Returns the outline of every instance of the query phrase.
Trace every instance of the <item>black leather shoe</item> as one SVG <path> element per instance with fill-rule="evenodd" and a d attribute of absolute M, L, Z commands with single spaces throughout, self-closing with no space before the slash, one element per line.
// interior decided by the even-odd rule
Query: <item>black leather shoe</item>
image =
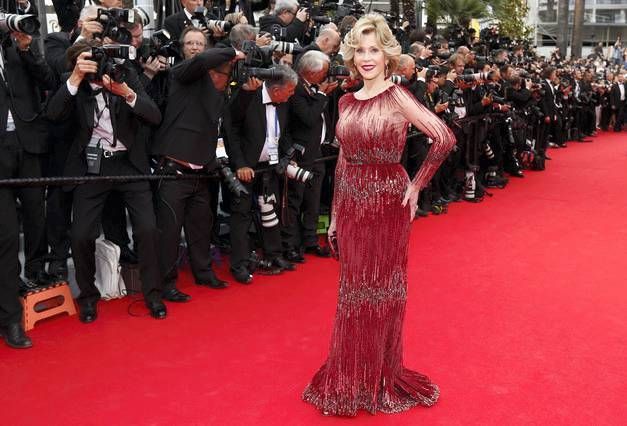
<path fill-rule="evenodd" d="M 58 282 L 67 281 L 68 277 L 68 271 L 67 260 L 54 260 L 49 263 L 48 268 L 48 273 L 54 277 L 55 277 Z"/>
<path fill-rule="evenodd" d="M 166 306 L 162 302 L 157 300 L 153 301 L 155 300 L 146 302 L 146 305 L 149 311 L 151 316 L 156 319 L 165 319 L 167 316 L 167 311 Z"/>
<path fill-rule="evenodd" d="M 295 269 L 295 265 L 289 262 L 282 257 L 278 256 L 272 260 L 272 264 L 282 270 L 294 271 Z"/>
<path fill-rule="evenodd" d="M 253 277 L 250 273 L 247 268 L 243 267 L 238 267 L 240 268 L 232 268 L 230 269 L 231 273 L 237 282 L 244 284 L 251 284 L 253 279 Z"/>
<path fill-rule="evenodd" d="M 21 295 L 24 295 L 31 291 L 33 291 L 39 288 L 37 284 L 33 281 L 29 280 L 23 280 L 20 276 L 18 279 L 18 285 L 19 291 Z"/>
<path fill-rule="evenodd" d="M 283 269 L 275 265 L 274 265 L 273 261 L 266 259 L 260 259 L 257 264 L 256 272 L 262 275 L 277 275 L 282 273 Z"/>
<path fill-rule="evenodd" d="M 284 258 L 290 262 L 303 263 L 305 262 L 305 259 L 298 251 L 294 250 L 290 250 L 284 253 Z"/>
<path fill-rule="evenodd" d="M 56 277 L 50 274 L 43 270 L 39 270 L 35 275 L 26 275 L 26 279 L 32 283 L 33 283 L 38 287 L 46 287 L 56 283 L 59 281 Z"/>
<path fill-rule="evenodd" d="M 32 347 L 32 342 L 25 333 L 22 326 L 19 322 L 9 324 L 5 327 L 0 327 L 0 334 L 4 339 L 7 345 L 13 348 L 18 349 L 24 349 Z"/>
<path fill-rule="evenodd" d="M 90 323 L 94 322 L 97 318 L 98 314 L 97 313 L 97 304 L 88 302 L 83 304 L 79 305 L 79 320 L 84 323 Z"/>
<path fill-rule="evenodd" d="M 319 257 L 327 258 L 331 256 L 331 253 L 329 248 L 325 246 L 326 247 L 322 247 L 319 245 L 314 246 L 306 247 L 305 250 L 306 253 L 313 254 Z"/>
<path fill-rule="evenodd" d="M 171 302 L 182 303 L 187 302 L 191 300 L 191 296 L 182 292 L 175 288 L 174 288 L 164 292 L 162 295 L 163 299 Z"/>
<path fill-rule="evenodd" d="M 228 282 L 218 279 L 213 271 L 209 271 L 209 273 L 203 278 L 196 281 L 196 285 L 206 286 L 215 289 L 224 289 L 228 287 Z"/>
<path fill-rule="evenodd" d="M 415 215 L 415 218 L 423 217 L 427 217 L 429 214 L 430 213 L 421 209 L 422 208 L 417 208 Z"/>

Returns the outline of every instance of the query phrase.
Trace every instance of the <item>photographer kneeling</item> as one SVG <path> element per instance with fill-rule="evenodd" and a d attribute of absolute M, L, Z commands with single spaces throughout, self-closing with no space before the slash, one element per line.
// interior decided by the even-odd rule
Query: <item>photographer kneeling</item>
<path fill-rule="evenodd" d="M 232 48 L 215 48 L 206 50 L 206 38 L 202 31 L 194 27 L 187 27 L 180 38 L 185 60 L 172 68 L 166 109 L 163 122 L 156 134 L 153 154 L 160 157 L 159 174 L 204 174 L 217 167 L 216 155 L 219 121 L 223 115 L 224 103 L 224 92 L 229 79 L 232 59 L 244 59 L 243 54 Z M 209 187 L 204 180 L 190 180 L 160 181 L 157 193 L 157 221 L 161 236 L 160 261 L 164 280 L 163 296 L 167 301 L 184 302 L 189 300 L 190 296 L 179 291 L 176 287 L 178 248 L 180 240 L 181 229 L 184 225 L 192 272 L 197 284 L 216 289 L 227 288 L 227 283 L 217 278 L 211 267 L 210 249 L 212 221 Z"/>
<path fill-rule="evenodd" d="M 116 45 L 101 47 L 99 41 L 78 41 L 68 51 L 68 57 L 73 69 L 67 80 L 51 98 L 48 107 L 48 117 L 53 120 L 71 119 L 77 125 L 76 134 L 65 166 L 65 176 L 101 175 L 109 176 L 145 174 L 149 172 L 148 156 L 145 143 L 135 138 L 141 121 L 154 125 L 161 121 L 161 115 L 157 107 L 144 91 L 134 70 L 125 64 L 117 64 L 116 59 L 129 58 L 130 46 Z M 76 271 L 76 277 L 81 293 L 78 299 L 81 321 L 87 323 L 97 319 L 97 303 L 101 296 L 95 285 L 95 241 L 98 236 L 106 199 L 111 192 L 120 192 L 130 215 L 134 233 L 138 242 L 140 272 L 145 303 L 154 318 L 161 319 L 168 315 L 159 291 L 160 277 L 157 261 L 157 232 L 151 190 L 148 182 L 142 181 L 123 183 L 105 181 L 80 185 L 74 190 L 73 209 L 74 220 L 71 233 L 72 249 Z"/>
<path fill-rule="evenodd" d="M 252 273 L 256 267 L 250 260 L 251 251 L 248 233 L 252 220 L 251 209 L 253 203 L 252 194 L 256 194 L 261 216 L 261 231 L 265 259 L 258 265 L 261 273 L 276 274 L 286 270 L 293 270 L 295 266 L 282 257 L 282 246 L 279 222 L 280 209 L 279 176 L 275 170 L 278 165 L 284 162 L 279 150 L 284 152 L 293 145 L 288 134 L 288 126 L 289 114 L 287 102 L 294 92 L 299 77 L 293 70 L 285 66 L 278 65 L 273 68 L 274 78 L 268 80 L 255 90 L 240 90 L 232 101 L 230 108 L 230 120 L 225 121 L 227 153 L 239 179 L 244 185 L 249 194 L 236 196 L 232 198 L 230 228 L 232 252 L 231 259 L 231 272 L 237 281 L 246 284 L 252 282 Z M 271 168 L 263 173 L 255 174 L 255 168 Z"/>

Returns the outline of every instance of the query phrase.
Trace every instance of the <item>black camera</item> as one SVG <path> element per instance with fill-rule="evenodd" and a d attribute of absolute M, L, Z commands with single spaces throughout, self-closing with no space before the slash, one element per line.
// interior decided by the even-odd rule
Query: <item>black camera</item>
<path fill-rule="evenodd" d="M 327 77 L 329 81 L 333 81 L 347 79 L 350 77 L 350 72 L 347 67 L 337 64 L 331 64 L 327 73 Z"/>
<path fill-rule="evenodd" d="M 0 11 L 0 32 L 3 33 L 19 32 L 31 35 L 36 34 L 40 27 L 40 23 L 36 15 L 29 14 L 25 15 L 9 14 Z"/>
<path fill-rule="evenodd" d="M 242 43 L 242 50 L 246 55 L 245 59 L 236 63 L 233 72 L 233 80 L 243 85 L 249 78 L 254 77 L 263 80 L 275 80 L 282 77 L 281 71 L 271 68 L 273 65 L 273 54 L 274 50 L 272 46 L 268 46 L 260 47 L 256 45 L 255 41 L 247 40 Z"/>
<path fill-rule="evenodd" d="M 124 81 L 126 73 L 126 68 L 123 63 L 116 62 L 116 59 L 121 60 L 134 60 L 136 57 L 136 50 L 132 45 L 114 44 L 110 44 L 99 47 L 92 47 L 90 59 L 98 64 L 98 68 L 96 73 L 87 75 L 87 81 L 101 81 L 104 74 L 109 75 L 113 81 L 120 82 Z"/>
<path fill-rule="evenodd" d="M 103 29 L 102 33 L 98 34 L 95 34 L 96 37 L 103 38 L 107 37 L 117 43 L 124 44 L 130 44 L 132 40 L 132 35 L 128 29 L 123 26 L 124 25 L 134 24 L 134 11 L 131 9 L 123 9 L 115 8 L 107 9 L 97 8 L 97 14 L 96 21 L 102 25 Z"/>
<path fill-rule="evenodd" d="M 285 41 L 287 37 L 287 28 L 281 26 L 277 24 L 276 24 L 271 27 L 270 32 L 271 35 L 274 40 L 279 41 Z"/>
<path fill-rule="evenodd" d="M 226 33 L 230 31 L 232 27 L 232 23 L 228 21 L 216 20 L 211 20 L 206 18 L 207 8 L 200 6 L 195 9 L 190 20 L 193 26 L 200 29 L 207 29 L 213 33 L 219 31 Z"/>
<path fill-rule="evenodd" d="M 178 41 L 172 40 L 168 30 L 163 29 L 153 33 L 150 39 L 150 47 L 148 55 L 143 59 L 153 58 L 160 56 L 168 58 L 175 58 L 180 56 Z"/>
<path fill-rule="evenodd" d="M 240 197 L 244 195 L 248 195 L 249 193 L 241 182 L 233 173 L 229 166 L 229 162 L 227 157 L 221 157 L 217 159 L 218 167 L 218 171 L 224 180 L 230 192 L 235 196 Z"/>
<path fill-rule="evenodd" d="M 448 73 L 448 68 L 436 65 L 429 65 L 427 68 L 425 79 L 429 80 L 430 79 L 439 75 Z M 423 67 L 416 67 L 416 69 L 420 73 L 423 69 Z"/>

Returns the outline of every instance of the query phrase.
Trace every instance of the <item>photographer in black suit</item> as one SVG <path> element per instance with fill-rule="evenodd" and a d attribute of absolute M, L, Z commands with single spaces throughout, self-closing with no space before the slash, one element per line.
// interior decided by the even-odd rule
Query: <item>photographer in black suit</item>
<path fill-rule="evenodd" d="M 231 272 L 237 281 L 248 284 L 252 281 L 253 266 L 250 261 L 251 248 L 248 233 L 252 220 L 251 209 L 254 195 L 261 211 L 261 232 L 265 259 L 260 264 L 260 272 L 272 274 L 294 269 L 294 265 L 283 258 L 279 221 L 281 201 L 279 191 L 279 178 L 274 169 L 279 162 L 282 153 L 292 145 L 288 132 L 289 112 L 287 102 L 294 92 L 298 79 L 297 75 L 292 69 L 278 64 L 274 69 L 279 78 L 266 81 L 259 87 L 245 87 L 236 94 L 230 105 L 230 120 L 225 121 L 226 139 L 225 143 L 230 162 L 236 172 L 238 178 L 250 194 L 232 197 L 230 230 L 232 251 L 231 258 Z M 270 168 L 270 170 L 259 174 L 254 173 L 254 168 Z"/>
<path fill-rule="evenodd" d="M 543 96 L 539 102 L 539 106 L 544 116 L 543 122 L 541 126 L 541 136 L 536 147 L 537 154 L 546 159 L 546 152 L 548 145 L 549 136 L 553 135 L 555 143 L 560 144 L 561 140 L 560 136 L 561 134 L 557 110 L 556 99 L 557 93 L 556 84 L 558 80 L 557 74 L 554 68 L 549 66 L 542 71 L 542 82 Z"/>
<path fill-rule="evenodd" d="M 622 73 L 617 76 L 617 81 L 612 86 L 610 90 L 610 101 L 612 113 L 615 114 L 615 119 L 614 132 L 620 132 L 624 123 L 625 117 L 625 107 L 627 103 L 627 84 L 625 81 L 625 75 Z"/>
<path fill-rule="evenodd" d="M 14 177 L 42 178 L 48 151 L 47 126 L 42 114 L 43 107 L 41 95 L 42 91 L 55 89 L 57 80 L 32 41 L 32 36 L 22 33 L 7 34 L 0 32 L 2 39 L 0 66 L 0 90 L 3 98 L 0 113 L 0 131 L 17 144 L 19 152 L 18 161 L 12 165 Z M 45 236 L 45 187 L 20 187 L 15 192 L 22 206 L 24 237 L 24 253 L 25 257 L 24 272 L 26 283 L 18 279 L 21 289 L 27 290 L 36 286 L 50 284 L 55 279 L 45 272 L 45 265 L 47 254 L 47 248 Z"/>
<path fill-rule="evenodd" d="M 184 29 L 187 27 L 192 26 L 192 18 L 196 9 L 200 7 L 204 7 L 204 0 L 180 0 L 183 8 L 180 12 L 171 15 L 166 18 L 164 22 L 163 28 L 169 32 L 171 39 L 176 40 L 180 39 Z M 212 32 L 212 36 L 217 37 L 221 37 L 225 35 L 223 32 L 219 31 Z M 207 13 L 205 15 L 206 19 L 210 19 L 215 20 L 217 17 Z M 203 33 L 208 36 L 210 32 L 207 28 L 202 28 Z"/>
<path fill-rule="evenodd" d="M 232 48 L 212 49 L 206 50 L 206 43 L 203 32 L 192 26 L 183 31 L 182 42 L 185 60 L 171 69 L 170 89 L 163 122 L 156 135 L 153 153 L 160 157 L 160 173 L 204 174 L 216 168 L 216 150 L 219 122 L 223 114 L 225 97 L 223 93 L 228 83 L 232 60 L 245 58 L 243 54 Z M 160 181 L 157 192 L 157 221 L 161 236 L 160 247 L 160 260 L 163 279 L 163 296 L 167 301 L 182 302 L 189 300 L 190 296 L 179 291 L 176 287 L 178 249 L 180 240 L 181 228 L 184 227 L 192 271 L 197 284 L 216 289 L 227 288 L 226 282 L 218 279 L 211 268 L 210 246 L 212 219 L 209 185 L 201 180 Z"/>
<path fill-rule="evenodd" d="M 297 154 L 294 159 L 299 167 L 314 173 L 314 177 L 306 182 L 298 179 L 288 180 L 287 201 L 287 212 L 283 226 L 283 238 L 286 260 L 293 262 L 305 262 L 301 252 L 301 247 L 307 252 L 326 258 L 331 255 L 326 247 L 320 247 L 318 243 L 317 228 L 319 214 L 321 189 L 325 171 L 325 163 L 314 163 L 321 155 L 321 144 L 325 142 L 329 132 L 326 127 L 332 123 L 328 111 L 329 94 L 338 87 L 338 82 L 329 82 L 327 78 L 330 60 L 327 55 L 319 51 L 309 51 L 300 58 L 295 69 L 300 77 L 294 94 L 288 101 L 290 112 L 289 131 L 293 141 L 305 148 L 304 154 Z"/>
<path fill-rule="evenodd" d="M 42 108 L 40 94 L 42 90 L 55 89 L 56 79 L 41 55 L 31 49 L 32 36 L 22 33 L 0 34 L 4 40 L 0 48 L 0 178 L 42 177 L 42 156 L 47 150 L 46 139 L 47 127 L 41 116 Z M 0 333 L 10 347 L 23 348 L 33 346 L 21 327 L 22 308 L 18 299 L 19 267 L 18 259 L 19 241 L 19 228 L 15 195 L 19 197 L 22 203 L 27 277 L 42 278 L 46 250 L 44 237 L 45 229 L 43 188 L 21 188 L 15 192 L 10 188 L 0 188 L 0 267 L 3 277 L 0 287 Z"/>
<path fill-rule="evenodd" d="M 269 33 L 276 37 L 276 30 L 284 32 L 284 37 L 279 37 L 282 41 L 293 42 L 297 40 L 303 43 L 303 38 L 307 29 L 307 13 L 306 9 L 300 8 L 297 0 L 277 0 L 273 14 L 260 17 L 259 21 L 260 31 Z"/>
<path fill-rule="evenodd" d="M 149 172 L 148 158 L 145 141 L 136 138 L 141 120 L 149 124 L 158 125 L 162 117 L 157 107 L 144 91 L 132 67 L 123 64 L 116 67 L 124 82 L 113 81 L 107 74 L 103 75 L 101 81 L 89 81 L 87 76 L 96 74 L 100 65 L 91 59 L 92 49 L 100 47 L 98 42 L 77 41 L 68 51 L 68 57 L 74 65 L 73 71 L 67 80 L 51 98 L 48 107 L 48 114 L 52 121 L 72 117 L 77 129 L 64 172 L 69 176 L 99 175 L 104 176 L 144 174 Z M 130 213 L 133 230 L 138 242 L 139 265 L 145 303 L 154 318 L 161 319 L 167 316 L 166 306 L 161 302 L 159 269 L 157 261 L 157 232 L 151 191 L 148 181 L 118 183 L 104 182 L 80 185 L 74 190 L 73 211 L 75 220 L 72 225 L 72 249 L 76 271 L 76 277 L 81 293 L 78 299 L 81 321 L 87 323 L 97 319 L 97 304 L 100 294 L 94 283 L 95 265 L 95 241 L 100 232 L 100 224 L 106 199 L 111 192 L 121 192 L 126 206 Z"/>

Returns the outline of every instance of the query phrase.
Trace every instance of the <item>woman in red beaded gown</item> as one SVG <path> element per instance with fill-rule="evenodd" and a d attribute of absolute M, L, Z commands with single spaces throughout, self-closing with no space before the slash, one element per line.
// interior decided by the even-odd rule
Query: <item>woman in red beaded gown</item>
<path fill-rule="evenodd" d="M 340 113 L 336 131 L 341 149 L 337 167 L 333 215 L 329 232 L 330 240 L 336 234 L 340 266 L 340 285 L 334 330 L 327 360 L 304 391 L 303 398 L 328 415 L 354 416 L 359 409 L 375 412 L 396 413 L 418 405 L 432 406 L 438 398 L 440 389 L 425 376 L 405 368 L 402 361 L 402 329 L 406 303 L 408 243 L 411 223 L 416 210 L 418 193 L 429 181 L 455 143 L 454 135 L 435 115 L 418 103 L 408 91 L 391 83 L 388 78 L 398 64 L 401 50 L 385 21 L 380 15 L 372 14 L 362 17 L 345 37 L 342 49 L 345 64 L 364 81 L 363 89 L 344 95 L 339 102 Z M 433 141 L 428 156 L 414 179 L 410 181 L 400 162 L 409 123 L 421 130 Z"/>

